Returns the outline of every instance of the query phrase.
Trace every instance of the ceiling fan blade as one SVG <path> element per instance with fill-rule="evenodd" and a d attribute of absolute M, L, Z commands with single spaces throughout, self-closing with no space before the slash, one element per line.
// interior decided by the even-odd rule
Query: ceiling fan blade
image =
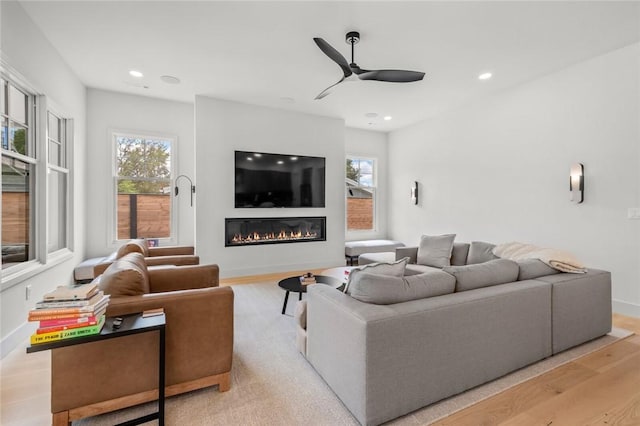
<path fill-rule="evenodd" d="M 314 41 L 320 49 L 326 55 L 336 63 L 338 64 L 343 71 L 345 77 L 351 76 L 352 72 L 346 59 L 334 48 L 331 45 L 321 38 L 313 38 Z"/>
<path fill-rule="evenodd" d="M 404 70 L 374 70 L 372 71 L 366 71 L 358 75 L 359 79 L 364 80 L 372 80 L 390 82 L 411 82 L 423 80 L 425 73 L 421 72 Z"/>
<path fill-rule="evenodd" d="M 331 93 L 331 89 L 337 85 L 341 83 L 345 80 L 345 77 L 344 77 L 339 80 L 339 81 L 332 85 L 328 87 L 319 94 L 316 96 L 315 100 L 319 100 L 325 97 Z"/>

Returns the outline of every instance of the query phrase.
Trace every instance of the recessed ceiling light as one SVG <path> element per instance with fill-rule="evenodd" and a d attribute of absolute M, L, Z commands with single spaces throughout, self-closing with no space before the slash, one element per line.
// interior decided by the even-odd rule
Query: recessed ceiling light
<path fill-rule="evenodd" d="M 247 157 L 248 162 L 249 161 L 253 161 L 253 158 L 251 157 Z"/>
<path fill-rule="evenodd" d="M 295 161 L 299 158 L 297 156 L 293 156 L 289 158 L 291 159 L 289 160 Z"/>
<path fill-rule="evenodd" d="M 161 81 L 162 81 L 168 84 L 178 84 L 180 83 L 180 79 L 176 77 L 168 75 L 164 75 L 160 77 Z"/>
<path fill-rule="evenodd" d="M 143 77 L 143 73 L 139 71 L 135 70 L 131 70 L 130 69 L 129 74 L 134 77 L 139 78 Z"/>
<path fill-rule="evenodd" d="M 385 116 L 384 119 L 385 121 L 389 121 L 393 118 L 390 116 Z"/>
<path fill-rule="evenodd" d="M 484 73 L 483 73 L 478 76 L 478 79 L 483 80 L 487 80 L 491 78 L 492 77 L 492 73 L 488 72 Z"/>
<path fill-rule="evenodd" d="M 367 112 L 369 113 L 365 113 L 365 117 L 372 118 L 378 117 L 378 113 L 372 112 Z"/>
<path fill-rule="evenodd" d="M 284 164 L 284 161 L 280 160 L 279 161 L 278 159 L 277 164 Z"/>
<path fill-rule="evenodd" d="M 262 154 L 260 153 L 254 153 L 254 155 L 253 153 L 254 157 L 262 157 Z"/>

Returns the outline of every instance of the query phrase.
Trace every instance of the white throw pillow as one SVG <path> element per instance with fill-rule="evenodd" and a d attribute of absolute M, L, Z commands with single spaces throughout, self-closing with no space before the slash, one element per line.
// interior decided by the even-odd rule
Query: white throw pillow
<path fill-rule="evenodd" d="M 446 235 L 432 236 L 423 235 L 421 238 L 417 254 L 417 263 L 421 265 L 430 266 L 440 268 L 450 266 L 450 262 L 454 241 L 457 234 L 444 234 Z"/>
<path fill-rule="evenodd" d="M 350 283 L 360 274 L 365 273 L 388 276 L 401 277 L 404 275 L 406 265 L 409 261 L 409 257 L 405 257 L 395 262 L 389 263 L 374 263 L 355 268 L 350 272 L 348 281 L 344 289 L 344 293 L 350 294 L 349 289 Z"/>

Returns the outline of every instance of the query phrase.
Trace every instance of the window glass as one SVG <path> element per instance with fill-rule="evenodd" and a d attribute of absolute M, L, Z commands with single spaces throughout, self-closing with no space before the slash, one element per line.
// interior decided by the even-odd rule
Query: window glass
<path fill-rule="evenodd" d="M 48 112 L 48 138 L 55 141 L 61 141 L 60 132 L 60 119 L 54 115 Z"/>
<path fill-rule="evenodd" d="M 117 239 L 140 238 L 171 238 L 171 163 L 172 141 L 168 139 L 120 135 L 115 135 L 116 144 L 117 196 Z"/>
<path fill-rule="evenodd" d="M 48 253 L 67 247 L 67 220 L 67 173 L 50 169 L 48 171 L 48 228 Z"/>
<path fill-rule="evenodd" d="M 26 128 L 15 123 L 11 122 L 8 130 L 9 136 L 9 149 L 13 151 L 24 155 L 28 155 L 27 145 L 27 130 Z"/>
<path fill-rule="evenodd" d="M 30 246 L 32 207 L 31 180 L 33 173 L 33 165 L 14 158 L 3 156 L 2 161 L 2 269 L 10 266 L 33 259 L 33 250 Z"/>
<path fill-rule="evenodd" d="M 375 225 L 375 159 L 346 158 L 346 211 L 347 231 L 364 230 L 373 230 Z"/>
<path fill-rule="evenodd" d="M 0 136 L 2 149 L 4 149 L 8 150 L 9 148 L 9 141 L 8 134 L 7 119 L 2 117 L 1 122 L 1 132 Z"/>
<path fill-rule="evenodd" d="M 0 114 L 6 114 L 6 82 L 2 79 L 0 79 Z"/>
<path fill-rule="evenodd" d="M 9 89 L 9 109 L 8 111 L 11 118 L 12 119 L 18 122 L 27 125 L 27 106 L 28 104 L 26 95 L 16 88 L 10 84 Z"/>

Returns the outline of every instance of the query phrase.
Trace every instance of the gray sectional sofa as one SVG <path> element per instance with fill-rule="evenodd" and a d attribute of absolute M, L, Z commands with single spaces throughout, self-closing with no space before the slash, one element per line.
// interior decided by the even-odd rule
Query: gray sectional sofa
<path fill-rule="evenodd" d="M 606 334 L 611 330 L 611 277 L 609 272 L 591 269 L 585 274 L 559 273 L 534 260 L 517 263 L 505 260 L 493 260 L 490 251 L 484 251 L 484 261 L 468 266 L 466 260 L 483 260 L 469 255 L 469 245 L 458 244 L 454 255 L 457 266 L 425 269 L 415 264 L 406 268 L 409 276 L 399 277 L 362 273 L 359 280 L 363 285 L 346 294 L 327 286 L 315 285 L 308 288 L 307 311 L 307 359 L 362 425 L 377 425 L 494 379 L 579 344 Z M 376 291 L 375 283 L 385 283 L 398 289 L 402 303 L 385 303 L 391 300 L 366 303 L 367 291 Z M 397 255 L 412 257 L 411 248 L 402 248 Z M 425 297 L 435 286 L 438 296 Z"/>

